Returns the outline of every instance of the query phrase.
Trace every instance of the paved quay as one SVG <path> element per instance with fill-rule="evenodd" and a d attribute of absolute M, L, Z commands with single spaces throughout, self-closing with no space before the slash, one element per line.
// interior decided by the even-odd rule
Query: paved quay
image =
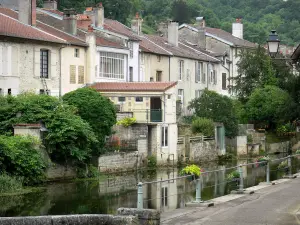
<path fill-rule="evenodd" d="M 283 179 L 275 181 L 275 185 L 268 185 L 264 183 L 254 187 L 248 188 L 246 192 L 255 191 L 255 194 L 244 194 L 240 195 L 234 194 L 220 197 L 212 200 L 215 204 L 213 207 L 201 207 L 191 208 L 187 207 L 182 209 L 178 209 L 171 212 L 163 213 L 161 217 L 161 224 L 166 225 L 238 225 L 295 225 L 300 224 L 300 179 L 298 173 L 298 178 L 294 179 Z"/>

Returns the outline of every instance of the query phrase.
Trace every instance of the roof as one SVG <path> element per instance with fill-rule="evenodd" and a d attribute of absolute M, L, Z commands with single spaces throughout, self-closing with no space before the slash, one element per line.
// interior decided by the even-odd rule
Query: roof
<path fill-rule="evenodd" d="M 99 92 L 163 92 L 175 86 L 176 86 L 177 82 L 101 82 L 90 85 L 90 87 L 95 89 Z"/>
<path fill-rule="evenodd" d="M 148 39 L 146 35 L 142 36 L 141 35 L 139 45 L 142 51 L 145 52 L 152 53 L 156 54 L 163 55 L 171 56 L 172 54 L 164 49 L 164 48 L 160 46 L 154 42 Z"/>
<path fill-rule="evenodd" d="M 256 44 L 240 38 L 238 38 L 232 35 L 232 34 L 221 29 L 215 28 L 206 27 L 206 36 L 210 36 L 220 40 L 221 41 L 227 42 L 230 45 L 240 47 L 254 48 L 258 46 Z M 179 26 L 179 29 L 185 27 L 192 30 L 196 32 L 199 30 L 192 25 L 184 24 L 183 24 Z"/>
<path fill-rule="evenodd" d="M 20 38 L 36 40 L 49 42 L 65 44 L 67 42 L 66 41 L 53 35 L 33 27 L 22 23 L 19 21 L 13 18 L 1 13 L 1 7 L 0 9 L 0 22 L 1 20 L 0 27 L 0 35 Z"/>
<path fill-rule="evenodd" d="M 128 38 L 132 40 L 139 41 L 140 39 L 138 35 L 130 28 L 128 27 L 116 20 L 113 20 L 105 18 L 104 23 L 104 28 L 110 31 L 121 34 L 128 37 Z"/>
<path fill-rule="evenodd" d="M 164 37 L 157 36 L 153 35 L 145 35 L 148 39 L 161 47 L 170 54 L 178 57 L 194 59 L 204 61 L 215 62 L 219 62 L 219 60 L 207 54 L 205 54 L 201 51 L 191 47 L 187 46 L 183 43 L 179 42 L 178 46 L 175 46 L 167 42 L 169 41 Z"/>

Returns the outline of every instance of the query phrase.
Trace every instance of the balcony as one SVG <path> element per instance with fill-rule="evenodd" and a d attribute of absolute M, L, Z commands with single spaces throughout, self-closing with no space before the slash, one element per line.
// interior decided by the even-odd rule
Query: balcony
<path fill-rule="evenodd" d="M 125 117 L 135 117 L 137 121 L 137 123 L 159 123 L 163 121 L 163 111 L 160 109 L 146 109 L 144 110 L 135 110 L 132 112 L 118 112 L 118 120 Z"/>

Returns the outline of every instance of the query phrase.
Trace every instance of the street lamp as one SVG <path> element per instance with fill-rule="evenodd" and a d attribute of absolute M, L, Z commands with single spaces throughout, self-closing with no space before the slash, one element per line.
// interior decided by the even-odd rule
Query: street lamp
<path fill-rule="evenodd" d="M 267 40 L 269 54 L 271 58 L 275 58 L 278 52 L 279 48 L 280 41 L 278 35 L 275 30 L 272 30 L 269 36 L 268 42 Z"/>

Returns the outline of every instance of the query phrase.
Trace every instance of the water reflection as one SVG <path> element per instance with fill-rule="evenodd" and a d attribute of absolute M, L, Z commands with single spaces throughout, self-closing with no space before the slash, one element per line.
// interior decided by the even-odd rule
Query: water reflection
<path fill-rule="evenodd" d="M 114 177 L 108 177 L 103 180 L 58 183 L 49 184 L 38 192 L 17 196 L 0 197 L 0 216 L 25 216 L 48 215 L 77 214 L 89 213 L 90 214 L 97 214 L 102 213 L 107 214 L 114 214 L 119 207 L 126 207 L 135 208 L 137 199 L 136 185 L 138 181 L 161 180 L 171 179 L 178 176 L 178 171 L 176 167 L 175 169 L 161 170 L 151 174 L 147 173 L 137 174 L 124 174 Z M 178 179 L 144 185 L 143 188 L 144 208 L 150 208 L 157 209 L 163 212 L 185 207 L 185 203 L 195 199 L 195 183 L 185 179 Z M 237 182 L 229 182 L 226 180 L 227 174 L 236 169 L 230 169 L 221 171 L 209 173 L 203 176 L 202 191 L 202 199 L 207 200 L 228 194 L 232 190 L 237 189 Z M 260 182 L 265 181 L 265 167 L 254 164 L 243 168 L 244 181 L 245 187 L 256 185 Z M 239 160 L 238 162 L 222 165 L 212 164 L 202 165 L 206 171 L 222 169 L 251 162 L 251 160 Z M 270 175 L 271 180 L 281 178 L 285 171 L 277 171 L 278 162 L 270 165 L 271 174 Z M 299 158 L 292 159 L 293 173 L 296 173 L 300 167 Z"/>

